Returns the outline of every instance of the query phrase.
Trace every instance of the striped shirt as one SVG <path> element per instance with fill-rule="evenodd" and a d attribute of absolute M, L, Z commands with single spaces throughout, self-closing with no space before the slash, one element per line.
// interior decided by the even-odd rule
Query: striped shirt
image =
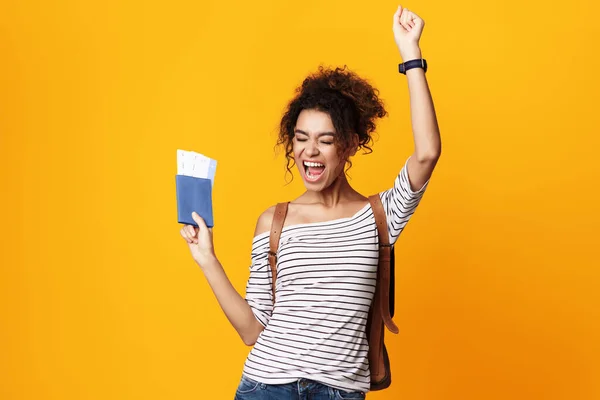
<path fill-rule="evenodd" d="M 314 380 L 338 389 L 367 392 L 370 387 L 366 325 L 369 310 L 375 290 L 378 261 L 378 234 L 371 206 L 367 204 L 353 216 L 323 222 L 307 223 L 286 226 L 282 229 L 277 260 L 276 303 L 273 307 L 271 271 L 268 258 L 270 232 L 265 232 L 253 238 L 250 273 L 246 288 L 246 299 L 258 321 L 265 326 L 245 362 L 243 374 L 252 379 L 267 384 L 281 384 L 290 383 L 302 378 Z M 391 188 L 379 194 L 387 216 L 390 243 L 394 244 L 419 203 L 428 183 L 416 192 L 410 189 L 406 162 Z"/>

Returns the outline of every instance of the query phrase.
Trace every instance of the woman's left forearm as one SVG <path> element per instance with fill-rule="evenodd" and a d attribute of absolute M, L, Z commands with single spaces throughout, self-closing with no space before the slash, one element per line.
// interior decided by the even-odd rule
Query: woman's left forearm
<path fill-rule="evenodd" d="M 408 81 L 409 94 L 410 98 L 411 121 L 415 147 L 414 155 L 419 162 L 425 162 L 437 160 L 441 152 L 441 142 L 438 124 L 432 99 L 424 70 L 421 68 L 414 68 L 406 71 L 406 77 Z M 419 46 L 405 51 L 401 54 L 403 62 L 422 58 L 421 52 Z"/>

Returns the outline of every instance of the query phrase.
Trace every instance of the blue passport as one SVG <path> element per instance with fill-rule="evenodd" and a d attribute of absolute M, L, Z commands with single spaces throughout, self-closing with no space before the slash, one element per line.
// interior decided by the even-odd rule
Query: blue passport
<path fill-rule="evenodd" d="M 208 227 L 214 227 L 212 201 L 212 183 L 211 179 L 198 178 L 184 175 L 176 175 L 176 194 L 177 204 L 178 222 L 182 224 L 192 225 L 196 227 L 198 226 L 192 217 L 192 211 L 198 213 L 204 220 Z"/>

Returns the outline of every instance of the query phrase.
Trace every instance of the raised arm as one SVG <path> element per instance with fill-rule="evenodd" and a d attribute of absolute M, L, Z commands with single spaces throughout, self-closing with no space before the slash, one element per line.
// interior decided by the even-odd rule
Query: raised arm
<path fill-rule="evenodd" d="M 410 98 L 411 120 L 414 139 L 414 152 L 408 161 L 407 168 L 411 188 L 416 191 L 420 188 L 429 180 L 441 153 L 441 140 L 432 98 L 430 93 L 424 70 L 420 68 L 414 68 L 406 71 Z M 393 19 L 393 33 L 403 62 L 422 58 L 419 42 L 424 26 L 424 21 L 414 13 L 399 5 Z"/>

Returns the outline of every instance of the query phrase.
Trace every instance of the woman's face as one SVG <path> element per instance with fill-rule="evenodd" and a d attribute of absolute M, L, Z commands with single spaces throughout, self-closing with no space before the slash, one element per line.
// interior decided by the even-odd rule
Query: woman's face
<path fill-rule="evenodd" d="M 329 114 L 311 109 L 304 109 L 299 115 L 294 132 L 293 147 L 294 158 L 307 189 L 317 191 L 326 188 L 340 176 L 346 163 L 346 159 L 341 159 L 338 147 L 334 140 L 336 133 Z"/>

